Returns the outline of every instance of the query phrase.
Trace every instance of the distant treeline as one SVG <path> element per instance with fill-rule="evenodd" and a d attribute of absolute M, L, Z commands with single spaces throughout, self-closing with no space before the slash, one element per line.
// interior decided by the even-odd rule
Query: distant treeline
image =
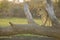
<path fill-rule="evenodd" d="M 25 17 L 23 6 L 23 3 L 18 4 L 11 2 L 6 1 L 2 1 L 1 3 L 0 1 L 0 17 Z M 45 11 L 44 6 L 44 5 L 43 1 L 38 1 L 40 2 L 30 2 L 28 3 L 30 8 L 30 10 L 34 18 L 35 17 L 40 18 L 42 16 L 38 13 L 40 12 L 40 13 L 44 12 L 45 13 L 44 9 Z M 60 13 L 60 11 L 58 9 L 60 8 L 55 5 L 54 7 L 55 9 L 56 14 L 57 12 L 57 16 L 60 16 L 58 13 Z M 43 10 L 42 11 L 42 9 L 43 9 Z"/>

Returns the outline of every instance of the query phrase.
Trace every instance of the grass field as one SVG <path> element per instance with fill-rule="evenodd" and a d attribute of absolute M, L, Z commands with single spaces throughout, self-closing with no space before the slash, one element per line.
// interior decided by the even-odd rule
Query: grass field
<path fill-rule="evenodd" d="M 9 26 L 9 22 L 11 22 L 17 24 L 27 24 L 28 23 L 26 18 L 0 18 L 0 26 L 5 27 L 5 26 Z M 37 35 L 25 34 L 19 34 L 16 36 L 37 36 Z M 41 23 L 40 19 L 34 19 L 35 22 L 39 24 Z"/>
<path fill-rule="evenodd" d="M 0 18 L 0 26 L 9 26 L 9 22 L 11 22 L 17 24 L 27 24 L 27 19 L 25 18 Z M 40 19 L 34 19 L 35 22 L 39 24 L 41 24 L 41 23 Z"/>

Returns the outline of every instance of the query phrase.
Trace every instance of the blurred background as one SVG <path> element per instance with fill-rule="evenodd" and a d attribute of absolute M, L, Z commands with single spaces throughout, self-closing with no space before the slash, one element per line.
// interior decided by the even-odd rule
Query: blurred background
<path fill-rule="evenodd" d="M 14 23 L 21 23 L 22 24 L 27 23 L 27 20 L 25 15 L 24 12 L 23 6 L 24 0 L 4 0 L 0 0 L 0 25 L 4 25 L 4 26 L 8 24 L 9 26 L 8 22 L 10 21 Z M 28 4 L 29 6 L 30 11 L 34 19 L 37 20 L 37 23 L 41 24 L 41 20 L 40 22 L 41 16 L 43 17 L 47 16 L 45 14 L 47 13 L 45 9 L 46 3 L 45 5 L 46 1 L 47 0 L 25 0 Z M 60 0 L 52 0 L 54 8 L 55 13 L 58 18 L 60 18 Z M 44 15 L 46 16 L 43 16 Z"/>

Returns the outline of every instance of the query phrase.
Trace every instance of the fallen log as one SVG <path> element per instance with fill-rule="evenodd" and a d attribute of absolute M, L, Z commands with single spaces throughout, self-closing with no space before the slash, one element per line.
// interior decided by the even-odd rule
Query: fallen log
<path fill-rule="evenodd" d="M 7 27 L 3 28 L 5 27 L 0 27 L 0 36 L 9 36 L 19 34 L 29 34 L 42 35 L 51 37 L 60 38 L 60 29 L 58 29 L 50 27 L 46 27 L 34 24 L 13 24 L 13 26 Z"/>

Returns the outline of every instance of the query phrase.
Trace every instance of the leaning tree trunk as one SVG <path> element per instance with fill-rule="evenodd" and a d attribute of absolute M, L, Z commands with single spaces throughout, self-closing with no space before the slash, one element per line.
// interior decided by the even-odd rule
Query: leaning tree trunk
<path fill-rule="evenodd" d="M 33 20 L 32 16 L 30 12 L 28 4 L 25 2 L 24 5 L 24 11 L 28 21 L 28 23 L 35 23 Z"/>
<path fill-rule="evenodd" d="M 47 3 L 46 9 L 50 18 L 54 24 L 59 24 L 60 23 L 57 18 L 54 12 L 53 5 L 52 6 L 52 1 L 50 0 L 46 0 L 46 5 Z"/>
<path fill-rule="evenodd" d="M 0 27 L 0 36 L 10 36 L 18 34 L 30 34 L 41 35 L 50 37 L 54 38 L 58 39 L 56 38 L 60 39 L 60 28 L 57 28 L 60 27 L 60 26 L 59 26 L 57 27 L 57 25 L 55 29 L 55 26 L 51 27 L 41 26 L 37 24 L 34 22 L 30 12 L 27 4 L 23 6 L 25 7 L 24 8 L 25 14 L 28 20 L 29 24 L 14 24 L 10 22 L 9 21 L 10 25 L 9 27 Z M 54 12 L 51 2 L 51 0 L 48 1 L 48 0 L 47 1 L 48 5 L 47 6 L 47 11 L 49 15 L 49 16 L 54 23 L 57 24 L 58 22 L 58 26 L 60 24 L 59 23 L 55 15 L 54 16 Z M 51 6 L 50 7 L 50 5 L 51 5 Z M 52 10 L 52 11 L 51 12 L 51 10 Z M 52 16 L 52 14 L 53 14 L 53 15 Z M 54 28 L 53 29 L 53 27 L 54 27 Z"/>
<path fill-rule="evenodd" d="M 59 22 L 57 18 L 56 17 L 55 13 L 54 12 L 53 5 L 51 0 L 46 0 L 46 7 L 42 9 L 37 10 L 40 11 L 39 14 L 41 15 L 42 25 L 50 24 L 48 25 L 50 26 L 55 24 L 59 24 Z M 41 11 L 42 11 L 43 12 L 41 12 Z"/>

